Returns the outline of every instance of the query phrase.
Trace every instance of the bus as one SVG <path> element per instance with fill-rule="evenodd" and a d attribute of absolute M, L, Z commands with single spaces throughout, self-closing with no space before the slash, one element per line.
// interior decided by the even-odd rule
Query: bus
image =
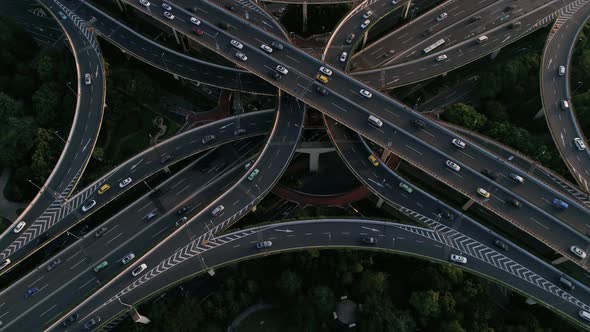
<path fill-rule="evenodd" d="M 423 51 L 424 54 L 427 54 L 445 43 L 445 41 L 444 39 L 440 39 L 431 45 L 425 48 Z"/>

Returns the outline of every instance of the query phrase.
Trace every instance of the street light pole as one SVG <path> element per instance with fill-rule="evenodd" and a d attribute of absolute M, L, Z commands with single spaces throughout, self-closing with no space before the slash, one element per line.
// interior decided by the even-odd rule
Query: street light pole
<path fill-rule="evenodd" d="M 69 80 L 66 85 L 71 92 L 77 97 L 77 93 L 73 90 L 71 86 L 71 82 Z"/>
<path fill-rule="evenodd" d="M 65 145 L 66 143 L 66 141 L 60 136 L 58 131 L 56 130 L 55 129 L 54 133 Z"/>
<path fill-rule="evenodd" d="M 571 94 L 573 95 L 583 84 L 583 82 L 582 81 L 578 81 L 577 83 L 578 85 L 572 92 Z"/>
<path fill-rule="evenodd" d="M 57 199 L 60 197 L 64 197 L 62 195 L 54 191 L 49 187 L 46 187 L 49 192 Z M 39 191 L 43 191 L 44 189 L 36 184 L 30 179 L 27 179 L 27 181 L 37 188 Z M 65 201 L 65 196 L 64 199 Z"/>
<path fill-rule="evenodd" d="M 153 146 L 156 152 L 159 156 L 161 159 L 162 155 L 159 150 L 157 146 L 157 143 L 153 138 L 149 132 L 148 135 L 150 137 L 150 141 L 153 142 Z"/>

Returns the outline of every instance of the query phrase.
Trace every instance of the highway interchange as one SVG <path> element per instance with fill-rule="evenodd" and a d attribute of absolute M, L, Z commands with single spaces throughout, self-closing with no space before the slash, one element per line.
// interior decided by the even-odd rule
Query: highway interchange
<path fill-rule="evenodd" d="M 486 150 L 374 89 L 406 84 L 442 74 L 492 52 L 542 26 L 538 23 L 557 12 L 570 15 L 587 8 L 584 1 L 546 1 L 540 6 L 524 0 L 511 12 L 522 24 L 510 29 L 511 21 L 494 16 L 508 1 L 483 1 L 461 14 L 450 10 L 462 1 L 449 1 L 410 22 L 431 22 L 442 11 L 449 10 L 449 25 L 423 42 L 414 42 L 406 48 L 393 51 L 389 60 L 361 56 L 375 45 L 359 53 L 366 67 L 394 66 L 351 74 L 363 84 L 345 73 L 347 61 L 339 61 L 339 52 L 351 50 L 362 39 L 359 32 L 351 43 L 344 41 L 366 9 L 379 8 L 375 15 L 402 15 L 390 1 L 362 2 L 334 31 L 321 62 L 280 39 L 285 35 L 278 25 L 271 28 L 263 24 L 269 15 L 237 17 L 216 2 L 194 2 L 190 13 L 186 9 L 190 1 L 170 1 L 176 19 L 170 21 L 162 16 L 161 1 L 152 1 L 148 10 L 134 0 L 123 2 L 195 42 L 199 43 L 246 70 L 210 64 L 163 47 L 143 37 L 91 5 L 75 0 L 40 0 L 54 14 L 61 9 L 70 17 L 62 22 L 64 30 L 78 31 L 78 38 L 68 35 L 73 50 L 88 49 L 85 28 L 84 20 L 90 20 L 104 38 L 155 67 L 190 80 L 246 92 L 273 94 L 272 84 L 280 89 L 277 111 L 256 112 L 229 118 L 178 135 L 133 157 L 67 201 L 49 222 L 38 217 L 18 239 L 8 229 L 0 239 L 3 246 L 2 258 L 10 257 L 16 264 L 38 249 L 31 240 L 51 228 L 52 238 L 88 217 L 78 209 L 92 200 L 98 201 L 91 213 L 122 194 L 125 190 L 167 167 L 160 151 L 173 152 L 173 163 L 235 140 L 245 140 L 215 149 L 152 190 L 105 223 L 107 231 L 99 237 L 90 232 L 60 254 L 62 261 L 54 270 L 38 269 L 0 293 L 0 318 L 8 328 L 22 330 L 60 329 L 61 318 L 77 311 L 81 316 L 78 327 L 97 313 L 109 319 L 129 308 L 122 303 L 135 303 L 191 275 L 248 256 L 266 254 L 254 251 L 253 243 L 269 238 L 280 239 L 272 251 L 315 246 L 358 246 L 371 221 L 310 222 L 294 223 L 290 231 L 311 236 L 275 234 L 281 224 L 217 236 L 247 213 L 269 192 L 289 163 L 302 133 L 305 103 L 325 113 L 327 130 L 340 155 L 359 180 L 378 196 L 425 228 L 381 222 L 378 247 L 445 262 L 451 253 L 464 253 L 471 258 L 466 268 L 510 286 L 575 319 L 579 310 L 590 310 L 588 288 L 580 284 L 576 291 L 568 293 L 554 284 L 562 273 L 511 243 L 516 250 L 501 252 L 489 245 L 500 236 L 416 187 L 411 197 L 399 191 L 398 183 L 405 180 L 380 162 L 376 168 L 366 159 L 371 151 L 360 135 L 383 147 L 531 235 L 586 269 L 586 260 L 577 260 L 568 250 L 573 244 L 583 249 L 590 248 L 584 227 L 590 227 L 589 209 L 585 205 Z M 436 64 L 433 56 L 417 57 L 420 50 L 439 34 L 461 35 L 470 16 L 481 12 L 485 18 L 474 21 L 490 38 L 485 45 L 474 44 L 475 35 L 450 40 L 444 52 L 457 60 Z M 69 194 L 82 173 L 89 156 L 88 152 L 77 161 L 78 173 L 58 176 L 55 183 Z M 102 119 L 105 89 L 93 89 L 101 75 L 97 47 L 89 47 L 97 51 L 96 68 L 90 97 L 78 92 L 79 102 L 102 96 L 99 113 Z M 333 68 L 325 97 L 315 89 L 322 84 L 314 80 L 320 66 Z M 62 204 L 56 197 L 35 200 L 29 210 L 42 211 L 44 204 Z M 248 61 L 239 61 L 229 41 L 233 38 L 241 42 Z M 279 82 L 268 75 L 278 63 L 290 70 Z M 36 285 L 41 290 L 26 302 L 22 302 L 22 289 Z M 188 19 L 195 14 L 201 21 L 202 36 L 195 35 Z M 129 275 L 141 259 L 149 267 L 138 279 Z M 138 252 L 135 264 L 125 265 L 117 262 L 129 251 Z M 260 44 L 274 42 L 285 48 L 269 54 L 260 49 Z M 571 206 L 560 213 L 550 203 L 557 196 Z M 415 35 L 427 25 L 409 23 L 396 33 L 408 30 Z M 448 158 L 461 165 L 461 172 L 453 172 L 443 165 Z M 383 121 L 383 127 L 373 127 L 366 122 L 370 113 Z M 449 143 L 455 137 L 467 142 L 467 149 L 461 151 Z M 479 172 L 487 168 L 501 174 L 494 182 Z M 404 67 L 405 77 L 389 84 L 385 81 L 396 77 L 394 69 Z M 81 133 L 95 142 L 101 120 L 93 119 L 97 131 Z M 524 184 L 516 184 L 506 176 L 514 172 L 526 178 Z M 127 188 L 114 188 L 131 173 L 134 181 Z M 491 193 L 491 198 L 482 200 L 474 191 L 481 187 Z M 105 259 L 109 266 L 97 274 L 91 269 Z M 519 209 L 511 208 L 506 201 L 516 198 L 524 205 Z M 107 182 L 113 187 L 102 196 L 95 192 Z M 148 212 L 157 212 L 157 218 L 144 227 Z M 76 117 L 68 141 L 82 142 L 75 135 Z M 217 137 L 211 144 L 197 142 L 213 133 Z M 441 208 L 452 210 L 455 218 L 443 218 Z M 427 62 L 430 70 L 407 71 Z M 372 92 L 372 98 L 365 98 L 358 92 L 362 88 Z M 221 204 L 226 208 L 212 218 L 211 212 Z M 254 137 L 270 133 L 264 145 Z M 82 70 L 78 69 L 79 91 L 83 88 Z M 227 31 L 217 27 L 222 21 L 231 25 Z M 122 243 L 117 239 L 125 234 L 135 234 Z M 64 172 L 61 159 L 53 173 Z M 234 134 L 239 127 L 247 130 L 242 136 Z M 253 180 L 248 178 L 254 168 L 259 171 Z M 578 29 L 568 28 L 575 41 Z M 194 70 L 198 66 L 210 67 L 210 71 Z M 135 219 L 136 223 L 121 223 L 122 219 Z M 100 243 L 118 243 L 115 249 Z M 422 129 L 411 123 L 423 120 Z M 8 301 L 18 306 L 2 308 Z M 198 258 L 201 264 L 185 264 Z M 176 214 L 184 205 L 189 210 Z M 45 185 L 54 185 L 52 177 Z M 68 283 L 60 283 L 67 275 Z"/>

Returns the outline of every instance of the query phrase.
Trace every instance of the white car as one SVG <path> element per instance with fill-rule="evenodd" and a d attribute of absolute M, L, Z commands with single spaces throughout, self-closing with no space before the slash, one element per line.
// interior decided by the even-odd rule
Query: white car
<path fill-rule="evenodd" d="M 371 98 L 372 97 L 372 93 L 369 91 L 365 89 L 361 89 L 360 92 L 361 95 L 367 98 Z"/>
<path fill-rule="evenodd" d="M 243 61 L 247 61 L 248 58 L 247 57 L 243 52 L 238 52 L 234 55 L 238 58 Z"/>
<path fill-rule="evenodd" d="M 144 6 L 149 7 L 151 5 L 150 2 L 149 2 L 146 0 L 139 0 L 139 3 Z"/>
<path fill-rule="evenodd" d="M 84 212 L 86 212 L 96 205 L 96 201 L 95 200 L 91 200 L 86 204 L 82 206 L 81 210 Z"/>
<path fill-rule="evenodd" d="M 332 70 L 331 70 L 328 68 L 323 66 L 319 68 L 320 69 L 318 70 L 327 76 L 331 76 L 333 74 Z"/>
<path fill-rule="evenodd" d="M 259 242 L 256 244 L 256 248 L 258 249 L 262 249 L 271 247 L 272 246 L 272 242 L 270 241 L 262 241 L 264 242 Z"/>
<path fill-rule="evenodd" d="M 348 53 L 347 55 L 347 52 L 342 52 L 342 53 L 339 59 L 340 62 L 343 63 L 346 61 Z"/>
<path fill-rule="evenodd" d="M 452 144 L 458 148 L 463 149 L 465 149 L 466 145 L 465 142 L 462 141 L 458 139 L 452 139 Z"/>
<path fill-rule="evenodd" d="M 167 11 L 163 13 L 164 17 L 168 18 L 168 19 L 172 20 L 176 17 L 174 15 Z"/>
<path fill-rule="evenodd" d="M 194 17 L 191 17 L 190 20 L 190 22 L 196 25 L 200 25 L 201 23 L 201 21 Z"/>
<path fill-rule="evenodd" d="M 26 222 L 24 221 L 22 221 L 18 223 L 13 230 L 14 233 L 18 233 L 22 231 L 26 224 Z"/>
<path fill-rule="evenodd" d="M 276 68 L 276 70 L 280 73 L 284 75 L 287 75 L 288 74 L 288 70 L 284 67 L 281 65 L 277 65 Z"/>
<path fill-rule="evenodd" d="M 575 138 L 574 139 L 574 143 L 579 151 L 582 151 L 586 149 L 586 147 L 583 140 L 581 138 L 577 137 Z"/>
<path fill-rule="evenodd" d="M 121 261 L 124 265 L 128 263 L 135 258 L 135 256 L 133 252 L 131 252 L 129 253 L 123 257 Z"/>
<path fill-rule="evenodd" d="M 85 85 L 91 85 L 91 77 L 90 73 L 85 73 L 84 78 Z"/>
<path fill-rule="evenodd" d="M 451 261 L 462 264 L 466 264 L 467 262 L 467 258 L 463 256 L 454 254 L 451 254 L 450 259 Z"/>
<path fill-rule="evenodd" d="M 164 2 L 161 6 L 162 6 L 162 8 L 168 11 L 171 11 L 172 9 L 172 7 L 168 4 Z"/>
<path fill-rule="evenodd" d="M 273 49 L 267 45 L 266 44 L 262 44 L 260 47 L 261 49 L 270 54 L 271 53 L 273 52 Z"/>
<path fill-rule="evenodd" d="M 370 25 L 371 21 L 367 19 L 368 20 L 366 20 L 362 23 L 360 27 L 362 28 L 360 29 L 365 29 L 366 27 Z"/>
<path fill-rule="evenodd" d="M 363 16 L 364 19 L 367 19 L 374 13 L 370 10 L 366 12 Z"/>
<path fill-rule="evenodd" d="M 436 61 L 439 62 L 446 60 L 448 58 L 446 54 L 441 54 L 443 55 L 440 55 L 436 57 Z"/>
<path fill-rule="evenodd" d="M 144 263 L 140 265 L 137 268 L 132 271 L 132 276 L 134 276 L 134 277 L 138 275 L 142 272 L 147 268 L 147 265 Z"/>
<path fill-rule="evenodd" d="M 436 21 L 440 22 L 441 21 L 448 17 L 448 14 L 445 12 L 441 13 L 436 19 Z"/>
<path fill-rule="evenodd" d="M 233 38 L 230 42 L 231 45 L 240 50 L 243 49 L 243 44 L 236 40 L 233 40 Z"/>
<path fill-rule="evenodd" d="M 459 172 L 461 168 L 459 165 L 450 160 L 447 160 L 445 163 L 446 166 L 451 169 L 457 172 Z"/>
<path fill-rule="evenodd" d="M 576 246 L 571 246 L 570 249 L 571 252 L 578 257 L 582 259 L 584 259 L 587 257 L 587 253 L 578 247 Z"/>
<path fill-rule="evenodd" d="M 119 187 L 122 188 L 126 187 L 128 184 L 132 182 L 132 179 L 129 177 L 125 179 L 119 183 Z"/>

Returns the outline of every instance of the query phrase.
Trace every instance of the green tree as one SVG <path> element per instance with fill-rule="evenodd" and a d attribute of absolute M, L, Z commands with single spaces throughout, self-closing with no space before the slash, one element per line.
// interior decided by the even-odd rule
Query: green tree
<path fill-rule="evenodd" d="M 362 273 L 360 283 L 360 289 L 361 293 L 365 295 L 380 294 L 384 293 L 387 286 L 387 280 L 388 276 L 382 272 L 366 271 Z"/>
<path fill-rule="evenodd" d="M 461 103 L 457 103 L 447 107 L 441 117 L 446 121 L 462 126 L 466 128 L 474 131 L 478 131 L 486 125 L 487 121 L 486 116 L 476 111 L 472 106 Z"/>
<path fill-rule="evenodd" d="M 49 175 L 55 164 L 59 155 L 59 151 L 57 149 L 56 139 L 53 133 L 53 130 L 43 129 L 45 128 L 39 128 L 36 140 L 36 147 L 32 157 L 31 169 L 35 178 L 45 178 Z"/>
<path fill-rule="evenodd" d="M 40 79 L 46 82 L 55 80 L 56 66 L 56 61 L 52 56 L 48 55 L 43 55 L 38 60 L 36 69 Z"/>
<path fill-rule="evenodd" d="M 52 82 L 48 82 L 41 85 L 37 91 L 32 95 L 33 110 L 35 113 L 36 118 L 40 125 L 44 126 L 52 124 L 56 117 L 57 111 L 61 101 L 58 84 Z"/>
<path fill-rule="evenodd" d="M 3 92 L 0 92 L 0 116 L 3 120 L 4 124 L 7 118 L 14 117 L 22 117 L 24 112 L 22 103 L 14 99 L 8 95 Z"/>
<path fill-rule="evenodd" d="M 441 328 L 441 332 L 465 332 L 465 330 L 457 320 L 451 320 L 453 321 L 446 322 L 442 324 Z"/>
<path fill-rule="evenodd" d="M 336 302 L 335 295 L 329 287 L 319 285 L 321 286 L 316 286 L 311 289 L 310 294 L 311 302 L 319 312 L 325 314 L 330 312 L 334 309 Z"/>
<path fill-rule="evenodd" d="M 416 324 L 412 316 L 409 312 L 396 309 L 387 297 L 375 296 L 370 296 L 363 305 L 362 318 L 362 323 L 359 324 L 361 331 L 374 332 L 387 332 L 391 331 L 400 332 L 407 332 L 414 331 L 416 327 Z"/>
<path fill-rule="evenodd" d="M 440 314 L 440 293 L 436 291 L 430 290 L 424 291 L 412 292 L 409 301 L 410 305 L 423 317 L 428 318 L 437 318 Z"/>
<path fill-rule="evenodd" d="M 299 276 L 295 273 L 289 270 L 284 270 L 281 274 L 278 280 L 277 285 L 280 291 L 287 297 L 291 297 L 299 293 L 301 289 L 301 280 Z"/>

